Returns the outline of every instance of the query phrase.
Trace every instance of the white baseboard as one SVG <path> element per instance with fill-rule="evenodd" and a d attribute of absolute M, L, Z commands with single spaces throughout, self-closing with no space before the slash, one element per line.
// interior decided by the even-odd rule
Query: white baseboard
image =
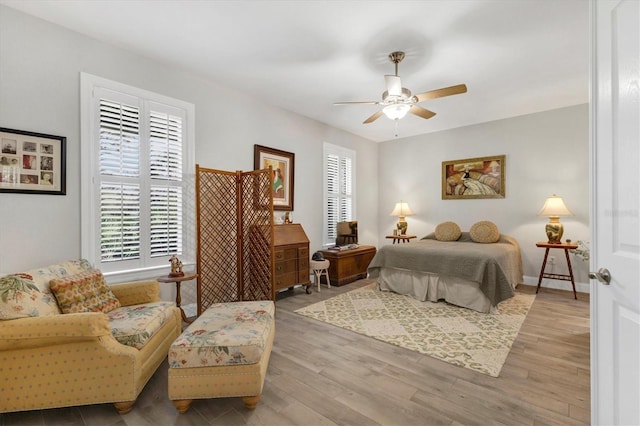
<path fill-rule="evenodd" d="M 573 291 L 570 281 L 566 281 L 543 278 L 541 285 L 543 287 L 564 290 L 569 291 Z M 582 283 L 576 282 L 575 284 L 577 292 L 586 293 L 590 293 L 590 283 Z M 524 276 L 524 280 L 523 284 L 537 286 L 538 281 L 538 277 Z"/>

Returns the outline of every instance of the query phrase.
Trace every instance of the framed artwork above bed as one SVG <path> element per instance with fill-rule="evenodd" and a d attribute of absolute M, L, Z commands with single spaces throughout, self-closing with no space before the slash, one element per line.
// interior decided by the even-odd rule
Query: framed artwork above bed
<path fill-rule="evenodd" d="M 506 160 L 505 155 L 497 155 L 499 156 L 482 157 L 448 161 L 442 162 L 442 199 L 478 199 L 505 198 L 505 180 Z"/>

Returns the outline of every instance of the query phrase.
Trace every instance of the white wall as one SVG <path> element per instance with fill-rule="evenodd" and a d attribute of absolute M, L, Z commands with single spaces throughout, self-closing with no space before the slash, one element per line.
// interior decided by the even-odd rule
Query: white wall
<path fill-rule="evenodd" d="M 545 250 L 535 246 L 535 242 L 547 240 L 544 229 L 547 218 L 537 216 L 546 198 L 555 193 L 562 197 L 575 216 L 561 219 L 565 229 L 564 238 L 575 240 L 589 240 L 588 125 L 588 104 L 571 107 L 382 143 L 379 149 L 379 237 L 381 242 L 391 232 L 398 218 L 388 216 L 395 203 L 402 199 L 408 202 L 415 215 L 408 217 L 409 233 L 420 237 L 432 232 L 437 224 L 449 220 L 456 221 L 465 232 L 478 220 L 491 220 L 497 224 L 501 232 L 515 237 L 521 245 L 526 281 L 536 283 Z M 506 154 L 506 195 L 505 199 L 441 200 L 441 163 L 445 161 Z M 572 263 L 580 291 L 588 291 L 588 265 L 572 256 Z M 567 273 L 563 250 L 552 250 L 549 254 L 556 257 L 555 273 Z M 543 285 L 570 289 L 571 283 L 545 279 Z"/>
<path fill-rule="evenodd" d="M 253 144 L 259 144 L 295 153 L 295 187 L 293 220 L 302 224 L 309 238 L 312 252 L 322 247 L 322 145 L 324 141 L 355 149 L 357 153 L 358 217 L 362 243 L 377 245 L 377 212 L 369 207 L 377 205 L 377 148 L 375 143 L 306 118 L 265 104 L 242 93 L 225 88 L 196 76 L 110 46 L 6 7 L 0 5 L 0 127 L 67 136 L 67 196 L 55 196 L 0 193 L 0 272 L 15 272 L 80 256 L 80 96 L 80 72 L 85 72 L 193 103 L 196 109 L 196 162 L 204 167 L 226 170 L 253 170 Z"/>

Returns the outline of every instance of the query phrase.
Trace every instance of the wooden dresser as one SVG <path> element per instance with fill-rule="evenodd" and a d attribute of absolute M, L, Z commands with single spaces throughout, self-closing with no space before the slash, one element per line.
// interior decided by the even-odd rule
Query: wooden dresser
<path fill-rule="evenodd" d="M 376 252 L 376 247 L 361 245 L 359 248 L 341 251 L 325 250 L 321 251 L 325 259 L 330 261 L 329 272 L 329 277 L 332 285 L 340 286 L 367 277 L 367 269 Z"/>
<path fill-rule="evenodd" d="M 307 293 L 310 293 L 309 246 L 309 240 L 300 224 L 285 224 L 281 225 L 274 225 L 275 267 L 274 287 L 276 292 L 285 288 L 289 288 L 299 284 L 304 285 Z"/>

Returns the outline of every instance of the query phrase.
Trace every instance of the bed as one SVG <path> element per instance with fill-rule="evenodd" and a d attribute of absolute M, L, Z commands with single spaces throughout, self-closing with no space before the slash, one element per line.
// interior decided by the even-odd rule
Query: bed
<path fill-rule="evenodd" d="M 456 241 L 439 241 L 433 232 L 420 240 L 404 244 L 382 246 L 368 266 L 369 276 L 377 279 L 379 289 L 409 295 L 418 300 L 436 302 L 440 300 L 481 312 L 496 312 L 495 308 L 500 302 L 513 296 L 518 283 L 523 282 L 523 271 L 521 254 L 518 242 L 510 236 L 500 235 L 495 243 L 475 243 L 469 232 L 462 232 Z"/>

